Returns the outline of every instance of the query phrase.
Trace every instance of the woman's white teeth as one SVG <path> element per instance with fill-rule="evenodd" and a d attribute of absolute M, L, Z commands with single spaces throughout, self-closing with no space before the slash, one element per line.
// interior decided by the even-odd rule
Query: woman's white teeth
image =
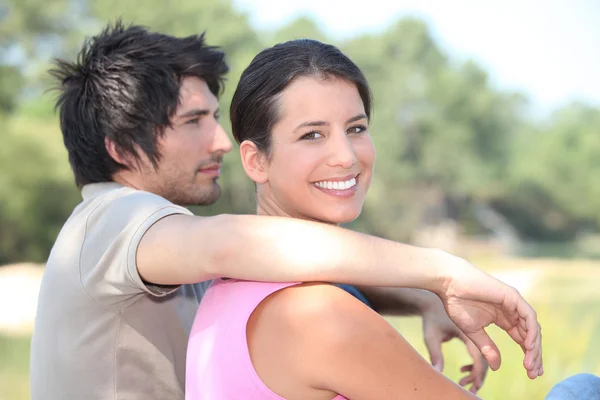
<path fill-rule="evenodd" d="M 352 178 L 346 181 L 323 181 L 315 182 L 314 184 L 318 187 L 326 189 L 341 190 L 345 190 L 350 188 L 356 185 L 356 178 Z"/>

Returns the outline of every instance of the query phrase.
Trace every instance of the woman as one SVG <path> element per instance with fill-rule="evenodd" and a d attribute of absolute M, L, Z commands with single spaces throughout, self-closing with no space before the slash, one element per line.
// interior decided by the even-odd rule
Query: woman
<path fill-rule="evenodd" d="M 220 279 L 214 282 L 203 298 L 190 337 L 187 360 L 186 399 L 442 399 L 470 399 L 476 397 L 448 379 L 429 364 L 382 318 L 359 300 L 338 287 L 324 283 L 270 283 Z M 243 73 L 231 105 L 232 131 L 239 144 L 244 171 L 257 184 L 257 214 L 307 219 L 332 224 L 346 223 L 358 218 L 373 175 L 375 151 L 369 132 L 371 97 L 367 82 L 358 67 L 335 47 L 310 40 L 298 40 L 277 45 L 260 53 Z M 311 243 L 305 243 L 306 251 L 311 251 Z"/>

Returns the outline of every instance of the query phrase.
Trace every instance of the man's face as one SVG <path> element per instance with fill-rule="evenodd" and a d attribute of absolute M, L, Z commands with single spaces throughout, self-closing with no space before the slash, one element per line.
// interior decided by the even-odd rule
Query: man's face
<path fill-rule="evenodd" d="M 157 168 L 143 168 L 142 172 L 145 189 L 159 195 L 176 204 L 183 205 L 208 205 L 213 203 L 219 198 L 221 191 L 218 181 L 223 155 L 231 150 L 232 144 L 219 122 L 219 106 L 217 98 L 209 89 L 205 81 L 194 77 L 183 78 L 180 90 L 180 103 L 171 121 L 172 127 L 165 130 L 164 135 L 158 137 L 157 146 L 161 155 Z"/>

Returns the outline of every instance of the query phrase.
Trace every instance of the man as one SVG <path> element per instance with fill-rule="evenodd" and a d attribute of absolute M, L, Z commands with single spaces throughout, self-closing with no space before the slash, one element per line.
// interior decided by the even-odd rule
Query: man
<path fill-rule="evenodd" d="M 421 308 L 426 324 L 426 334 L 434 362 L 441 363 L 440 343 L 447 337 L 456 336 L 472 341 L 471 354 L 479 349 L 494 370 L 500 366 L 500 353 L 483 328 L 493 322 L 502 327 L 524 349 L 527 374 L 532 379 L 542 374 L 540 329 L 535 313 L 518 292 L 460 259 L 443 252 L 404 245 L 331 226 L 293 219 L 244 215 L 194 216 L 183 206 L 212 204 L 220 196 L 219 170 L 224 155 L 231 150 L 231 143 L 219 123 L 218 97 L 227 68 L 222 51 L 205 45 L 202 37 L 176 38 L 117 23 L 86 43 L 76 63 L 60 61 L 53 73 L 61 84 L 59 101 L 61 129 L 77 185 L 82 188 L 83 198 L 63 227 L 48 259 L 40 293 L 38 313 L 32 343 L 31 374 L 32 399 L 170 399 L 183 398 L 186 342 L 199 300 L 209 280 L 218 277 L 273 281 L 324 281 L 359 285 L 378 311 L 397 311 L 402 303 Z M 475 365 L 467 380 L 479 388 L 486 366 L 475 357 Z M 407 287 L 412 289 L 375 289 L 368 286 Z"/>

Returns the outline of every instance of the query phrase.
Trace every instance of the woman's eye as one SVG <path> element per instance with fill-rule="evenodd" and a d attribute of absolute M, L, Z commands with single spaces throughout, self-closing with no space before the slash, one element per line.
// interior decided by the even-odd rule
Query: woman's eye
<path fill-rule="evenodd" d="M 367 129 L 365 126 L 361 125 L 356 125 L 358 126 L 354 126 L 348 129 L 348 133 L 361 133 L 367 130 Z"/>
<path fill-rule="evenodd" d="M 323 137 L 323 135 L 318 132 L 314 131 L 312 132 L 307 133 L 300 138 L 302 140 L 315 140 L 321 137 Z"/>

